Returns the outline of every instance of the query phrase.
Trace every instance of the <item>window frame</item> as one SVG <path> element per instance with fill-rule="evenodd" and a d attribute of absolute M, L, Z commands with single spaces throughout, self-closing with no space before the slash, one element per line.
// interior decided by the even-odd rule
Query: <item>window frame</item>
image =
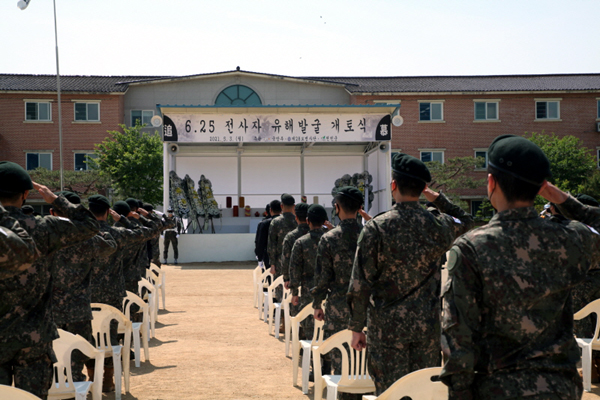
<path fill-rule="evenodd" d="M 486 122 L 500 122 L 499 111 L 499 107 L 500 99 L 473 99 L 474 105 L 474 115 L 473 122 L 477 123 Z M 486 116 L 482 119 L 477 118 L 477 103 L 485 103 L 485 110 Z M 496 118 L 488 118 L 488 104 L 495 104 L 496 110 Z"/>
<path fill-rule="evenodd" d="M 28 171 L 35 170 L 35 169 L 40 167 L 40 162 L 39 158 L 40 154 L 48 154 L 50 157 L 50 169 L 47 169 L 51 171 L 53 170 L 53 152 L 51 151 L 42 151 L 32 150 L 28 150 L 24 152 L 26 157 L 25 164 L 25 168 Z M 30 154 L 34 156 L 34 154 L 38 156 L 38 167 L 34 168 L 29 168 L 29 163 L 28 159 Z"/>
<path fill-rule="evenodd" d="M 418 110 L 419 120 L 418 118 L 418 123 L 445 123 L 444 114 L 444 104 L 445 100 L 418 100 L 419 109 Z M 432 104 L 440 104 L 440 109 L 441 119 L 431 119 L 431 114 Z M 421 119 L 422 115 L 421 114 L 421 105 L 426 103 L 430 104 L 429 105 L 430 111 L 429 113 L 430 119 Z"/>
<path fill-rule="evenodd" d="M 600 121 L 600 98 L 596 98 L 597 104 L 597 112 L 596 121 Z"/>
<path fill-rule="evenodd" d="M 487 171 L 488 161 L 488 148 L 474 148 L 474 158 L 476 161 L 477 157 L 477 153 L 485 153 L 485 165 L 482 167 L 477 167 L 477 165 L 475 165 L 475 171 Z"/>
<path fill-rule="evenodd" d="M 27 122 L 43 122 L 41 123 L 53 122 L 52 117 L 52 100 L 32 99 L 24 99 L 25 107 L 25 117 L 24 121 Z M 28 119 L 27 105 L 31 103 L 36 105 L 36 113 L 38 117 L 37 119 Z M 48 104 L 48 119 L 39 119 L 39 104 Z"/>
<path fill-rule="evenodd" d="M 561 108 L 560 104 L 563 98 L 534 98 L 535 105 L 534 112 L 535 117 L 534 121 L 541 121 L 545 122 L 554 121 L 561 121 Z M 557 117 L 553 118 L 548 117 L 548 103 L 557 103 Z M 546 117 L 538 117 L 538 103 L 546 103 Z"/>
<path fill-rule="evenodd" d="M 73 110 L 74 111 L 73 118 L 73 122 L 78 123 L 97 123 L 101 122 L 101 113 L 100 106 L 101 100 L 73 100 L 74 107 Z M 77 104 L 86 104 L 86 120 L 77 119 Z M 89 111 L 88 106 L 91 104 L 95 104 L 98 108 L 98 120 L 93 120 L 89 119 Z"/>
<path fill-rule="evenodd" d="M 596 148 L 597 152 L 597 168 L 600 169 L 600 146 L 599 146 Z"/>
<path fill-rule="evenodd" d="M 441 164 L 445 164 L 445 153 L 446 149 L 427 149 L 423 148 L 425 149 L 418 149 L 420 153 L 420 155 L 419 159 L 423 162 L 434 162 L 433 157 L 433 153 L 441 153 L 441 157 L 442 159 Z M 430 161 L 423 161 L 423 153 L 432 153 L 431 158 L 433 159 Z"/>
<path fill-rule="evenodd" d="M 74 167 L 74 171 L 88 171 L 90 170 L 88 164 L 84 162 L 86 168 L 83 170 L 76 169 L 77 163 L 77 155 L 79 155 L 83 154 L 87 156 L 94 155 L 96 154 L 92 151 L 73 151 L 74 162 L 73 169 Z M 96 158 L 98 157 L 94 157 L 92 158 Z"/>
<path fill-rule="evenodd" d="M 133 115 L 132 114 L 137 111 L 141 112 L 141 117 L 140 124 L 144 126 L 144 113 L 150 112 L 152 114 L 148 120 L 148 121 L 145 126 L 150 126 L 151 124 L 151 120 L 154 115 L 154 110 L 135 109 L 131 109 L 133 110 L 130 110 L 130 126 L 133 127 L 135 126 L 134 119 Z"/>

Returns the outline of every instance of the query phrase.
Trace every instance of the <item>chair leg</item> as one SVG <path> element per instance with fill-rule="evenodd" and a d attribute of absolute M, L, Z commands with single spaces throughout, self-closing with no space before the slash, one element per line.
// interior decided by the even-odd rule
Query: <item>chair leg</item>
<path fill-rule="evenodd" d="M 267 320 L 268 314 L 270 311 L 268 308 L 268 296 L 264 296 L 264 302 L 263 309 L 264 321 L 265 323 L 269 322 Z"/>
<path fill-rule="evenodd" d="M 162 299 L 163 309 L 167 310 L 166 309 L 166 304 L 165 295 L 166 291 L 165 284 L 165 279 L 166 279 L 164 274 L 163 272 L 162 278 L 161 289 Z"/>
<path fill-rule="evenodd" d="M 145 359 L 146 362 L 150 361 L 149 354 L 149 348 L 148 344 L 149 340 L 148 336 L 148 328 L 147 324 L 143 324 L 141 331 L 142 343 L 143 343 Z"/>
<path fill-rule="evenodd" d="M 133 334 L 134 351 L 135 359 L 135 364 L 136 368 L 140 368 L 140 348 L 141 324 L 139 323 L 134 323 L 132 328 Z"/>
<path fill-rule="evenodd" d="M 298 371 L 298 367 L 299 359 L 298 361 L 299 355 L 299 349 L 298 347 L 297 349 L 295 345 L 293 345 L 292 352 L 292 359 L 293 375 L 292 373 L 293 379 L 293 386 L 297 386 Z"/>
<path fill-rule="evenodd" d="M 276 313 L 275 320 L 275 330 L 274 328 L 275 334 L 275 338 L 278 339 L 280 334 L 279 329 L 281 322 L 281 306 L 277 307 L 275 307 L 275 315 Z"/>
<path fill-rule="evenodd" d="M 592 356 L 592 348 L 591 344 L 582 347 L 582 360 L 583 382 L 583 386 L 585 391 L 591 391 L 591 378 Z"/>
<path fill-rule="evenodd" d="M 302 388 L 303 394 L 308 394 L 308 386 L 310 371 L 310 367 L 311 353 L 310 348 L 303 348 L 302 357 Z"/>
<path fill-rule="evenodd" d="M 327 385 L 327 400 L 336 400 L 337 398 L 337 385 Z"/>
<path fill-rule="evenodd" d="M 122 371 L 121 360 L 122 346 L 112 346 L 113 352 L 113 366 L 114 370 L 115 392 L 115 400 L 121 400 L 122 380 Z"/>

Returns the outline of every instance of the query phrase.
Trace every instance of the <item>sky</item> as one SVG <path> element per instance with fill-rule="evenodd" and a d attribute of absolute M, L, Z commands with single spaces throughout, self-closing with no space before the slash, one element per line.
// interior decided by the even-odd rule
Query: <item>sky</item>
<path fill-rule="evenodd" d="M 368 0 L 273 1 L 249 0 L 55 0 L 57 16 L 60 75 L 189 75 L 233 70 L 239 66 L 242 70 L 293 76 L 394 76 L 539 74 L 562 73 L 600 73 L 600 0 L 542 0 Z M 51 0 L 32 0 L 28 8 L 22 11 L 17 8 L 17 0 L 0 0 L 0 74 L 56 74 L 53 6 Z"/>

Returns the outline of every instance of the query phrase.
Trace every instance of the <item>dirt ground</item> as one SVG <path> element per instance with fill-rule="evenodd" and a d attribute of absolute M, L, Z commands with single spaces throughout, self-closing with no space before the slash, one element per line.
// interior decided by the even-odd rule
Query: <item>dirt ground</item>
<path fill-rule="evenodd" d="M 291 359 L 285 357 L 283 337 L 279 341 L 267 333 L 267 325 L 258 319 L 258 311 L 252 306 L 252 271 L 257 264 L 246 263 L 183 264 L 179 266 L 162 266 L 166 271 L 166 310 L 159 311 L 156 333 L 156 338 L 150 340 L 150 361 L 144 361 L 143 350 L 141 368 L 135 368 L 132 360 L 130 392 L 121 398 L 127 400 L 247 399 L 313 399 L 311 382 L 309 396 L 303 395 L 300 388 L 292 386 L 292 372 Z M 584 394 L 583 400 L 599 400 L 600 387 L 593 385 L 593 392 Z M 114 393 L 103 395 L 103 400 L 114 400 Z"/>

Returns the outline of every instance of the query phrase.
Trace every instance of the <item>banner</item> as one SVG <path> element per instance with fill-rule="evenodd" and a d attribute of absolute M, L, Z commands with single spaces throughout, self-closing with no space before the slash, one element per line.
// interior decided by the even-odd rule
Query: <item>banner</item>
<path fill-rule="evenodd" d="M 389 114 L 346 114 L 338 115 L 314 113 L 307 114 L 250 115 L 246 114 L 219 115 L 207 114 L 165 114 L 163 120 L 163 140 L 167 142 L 215 143 L 261 142 L 266 143 L 319 142 L 362 142 L 391 140 L 391 118 Z"/>

